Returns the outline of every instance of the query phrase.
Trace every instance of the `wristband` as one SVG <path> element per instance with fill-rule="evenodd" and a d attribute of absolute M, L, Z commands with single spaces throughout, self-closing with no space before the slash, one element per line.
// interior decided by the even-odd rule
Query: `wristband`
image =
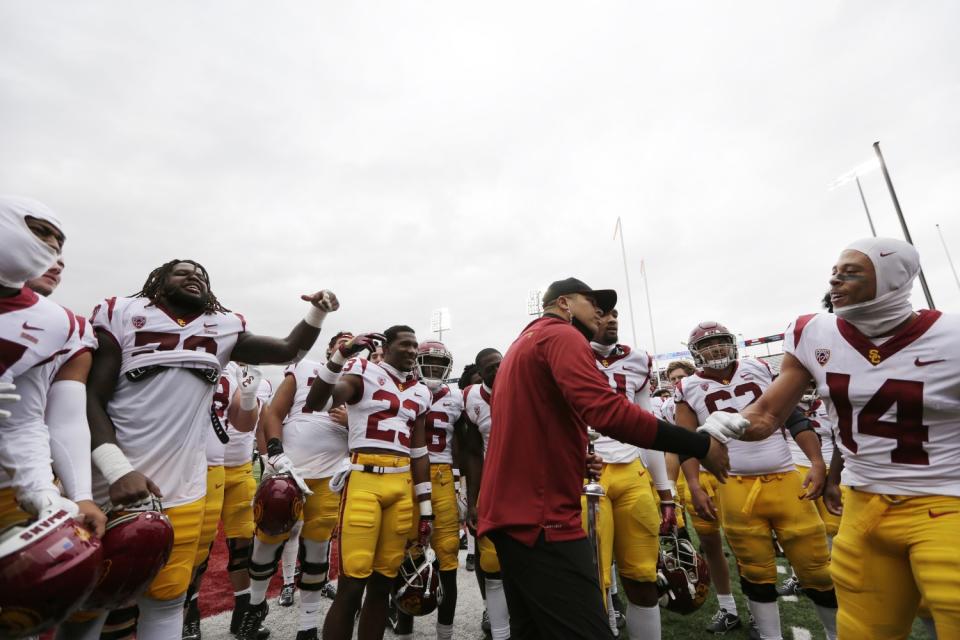
<path fill-rule="evenodd" d="M 346 361 L 349 358 L 343 354 L 339 349 L 336 349 L 330 357 L 329 361 L 334 364 L 342 367 L 342 366 Z"/>
<path fill-rule="evenodd" d="M 249 397 L 241 393 L 240 404 L 240 409 L 244 411 L 249 411 L 255 409 L 259 405 L 256 395 Z"/>
<path fill-rule="evenodd" d="M 311 303 L 310 307 L 307 312 L 304 318 L 304 322 L 315 328 L 320 329 L 327 313 Z"/>
<path fill-rule="evenodd" d="M 421 483 L 415 485 L 414 490 L 415 494 L 418 498 L 431 493 L 432 487 L 432 483 L 429 481 Z"/>
<path fill-rule="evenodd" d="M 422 447 L 410 448 L 410 455 L 411 459 L 416 459 L 428 455 L 428 448 L 425 446 Z"/>
<path fill-rule="evenodd" d="M 428 500 L 419 503 L 420 516 L 423 518 L 433 519 L 434 514 L 432 508 L 432 503 Z"/>
<path fill-rule="evenodd" d="M 124 454 L 116 444 L 107 443 L 99 446 L 91 452 L 91 457 L 93 462 L 107 481 L 111 485 L 122 477 L 135 470 L 134 469 Z"/>
<path fill-rule="evenodd" d="M 331 385 L 335 385 L 339 380 L 342 374 L 342 371 L 332 371 L 328 366 L 323 366 L 319 368 L 318 377 L 322 381 Z M 330 361 L 334 361 L 332 357 Z"/>
<path fill-rule="evenodd" d="M 284 452 L 282 442 L 279 438 L 274 437 L 269 439 L 267 443 L 267 452 L 270 457 L 282 454 Z"/>

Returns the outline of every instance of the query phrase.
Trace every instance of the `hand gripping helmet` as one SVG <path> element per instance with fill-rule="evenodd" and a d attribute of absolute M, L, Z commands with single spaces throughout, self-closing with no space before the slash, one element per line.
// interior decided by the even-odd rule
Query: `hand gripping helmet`
<path fill-rule="evenodd" d="M 124 507 L 109 513 L 105 534 L 102 539 L 103 551 L 102 573 L 96 586 L 84 605 L 85 610 L 110 610 L 122 607 L 144 592 L 168 560 L 174 544 L 174 530 L 167 516 L 162 513 L 162 506 L 157 499 L 153 498 L 137 505 Z"/>
<path fill-rule="evenodd" d="M 432 547 L 415 544 L 408 548 L 394 584 L 394 600 L 398 609 L 411 616 L 420 616 L 427 615 L 434 611 L 443 601 L 443 591 L 439 576 L 439 564 Z"/>
<path fill-rule="evenodd" d="M 690 333 L 687 344 L 697 367 L 721 370 L 726 368 L 738 359 L 738 350 L 736 336 L 721 324 L 711 321 L 706 321 L 698 324 Z M 724 343 L 708 346 L 701 345 L 705 340 L 718 337 L 724 338 Z"/>
<path fill-rule="evenodd" d="M 296 522 L 302 517 L 304 500 L 303 493 L 289 473 L 279 473 L 265 478 L 261 483 L 255 495 L 254 502 L 254 519 L 258 529 L 270 535 L 281 535 L 290 531 Z"/>
<path fill-rule="evenodd" d="M 448 379 L 452 369 L 453 361 L 453 356 L 443 343 L 436 341 L 425 341 L 419 345 L 416 361 L 416 371 L 418 376 L 431 390 L 435 390 Z"/>
<path fill-rule="evenodd" d="M 685 615 L 694 612 L 705 602 L 710 590 L 710 581 L 708 568 L 705 560 L 698 554 L 690 541 L 675 534 L 660 537 L 660 550 L 657 568 L 657 584 L 660 595 L 660 606 L 676 613 Z"/>
<path fill-rule="evenodd" d="M 101 570 L 102 552 L 101 541 L 75 521 L 68 510 L 58 509 L 42 513 L 36 520 L 17 523 L 0 532 L 0 638 L 19 638 L 36 635 L 55 626 L 82 605 L 96 584 Z"/>

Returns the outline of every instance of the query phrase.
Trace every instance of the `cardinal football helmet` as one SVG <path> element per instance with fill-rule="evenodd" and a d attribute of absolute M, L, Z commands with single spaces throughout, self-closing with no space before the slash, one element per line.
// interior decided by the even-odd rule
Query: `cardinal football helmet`
<path fill-rule="evenodd" d="M 453 356 L 443 343 L 436 341 L 425 341 L 419 345 L 416 361 L 416 370 L 419 378 L 432 389 L 437 388 L 449 378 L 453 364 Z"/>
<path fill-rule="evenodd" d="M 709 570 L 704 558 L 698 554 L 690 541 L 675 534 L 660 536 L 660 550 L 657 568 L 657 583 L 660 596 L 660 606 L 677 613 L 685 615 L 694 612 L 705 602 L 710 590 Z"/>
<path fill-rule="evenodd" d="M 439 564 L 432 547 L 415 544 L 408 548 L 394 584 L 394 600 L 398 609 L 411 616 L 421 616 L 431 614 L 443 601 L 443 591 L 439 576 Z"/>
<path fill-rule="evenodd" d="M 706 321 L 698 324 L 690 333 L 687 344 L 697 367 L 721 370 L 726 368 L 738 359 L 738 349 L 736 336 L 724 326 L 716 322 Z M 701 345 L 705 340 L 718 337 L 724 338 L 724 342 L 708 346 Z"/>
<path fill-rule="evenodd" d="M 162 505 L 155 497 L 142 503 L 109 512 L 105 535 L 102 539 L 104 555 L 100 580 L 84 604 L 84 610 L 112 610 L 122 607 L 144 592 L 168 560 L 174 544 L 174 529 L 167 516 L 162 513 Z"/>
<path fill-rule="evenodd" d="M 73 514 L 64 508 L 43 513 L 35 520 L 17 523 L 0 532 L 0 638 L 20 638 L 36 635 L 57 625 L 82 605 L 96 584 L 100 574 L 103 555 L 100 540 L 72 518 Z"/>
<path fill-rule="evenodd" d="M 254 518 L 257 528 L 270 535 L 281 535 L 290 531 L 296 522 L 302 517 L 304 500 L 304 494 L 289 473 L 279 473 L 264 479 L 258 488 L 254 500 Z"/>

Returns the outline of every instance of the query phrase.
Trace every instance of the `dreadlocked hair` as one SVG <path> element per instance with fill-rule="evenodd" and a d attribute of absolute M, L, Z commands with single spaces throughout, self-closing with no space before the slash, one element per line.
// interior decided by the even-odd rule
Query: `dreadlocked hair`
<path fill-rule="evenodd" d="M 177 264 L 182 263 L 192 264 L 201 271 L 201 276 L 208 288 L 203 309 L 204 313 L 229 312 L 218 300 L 210 287 L 209 277 L 206 269 L 198 262 L 187 259 L 173 259 L 151 271 L 146 280 L 141 290 L 131 297 L 145 297 L 155 303 L 167 279 Z"/>

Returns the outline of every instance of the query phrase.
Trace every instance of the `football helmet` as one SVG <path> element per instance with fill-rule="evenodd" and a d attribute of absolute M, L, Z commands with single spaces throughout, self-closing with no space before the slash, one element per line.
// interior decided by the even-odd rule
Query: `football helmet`
<path fill-rule="evenodd" d="M 103 555 L 101 541 L 72 518 L 77 512 L 60 508 L 41 513 L 37 519 L 15 524 L 0 532 L 0 638 L 20 638 L 36 635 L 57 625 L 82 605 L 96 584 L 100 575 Z"/>
<path fill-rule="evenodd" d="M 102 539 L 103 553 L 102 572 L 98 583 L 84 604 L 84 610 L 112 610 L 122 607 L 144 592 L 168 560 L 174 544 L 174 529 L 167 516 L 162 513 L 162 505 L 155 497 L 142 503 L 109 511 L 105 534 Z"/>
<path fill-rule="evenodd" d="M 430 388 L 434 390 L 447 381 L 452 370 L 453 362 L 453 356 L 443 343 L 436 341 L 425 341 L 419 345 L 416 361 L 416 371 L 419 378 Z"/>
<path fill-rule="evenodd" d="M 704 558 L 698 554 L 690 541 L 673 534 L 660 536 L 660 551 L 657 566 L 657 584 L 660 595 L 660 606 L 677 613 L 685 615 L 696 611 L 705 602 L 710 590 L 709 570 Z"/>
<path fill-rule="evenodd" d="M 738 359 L 738 349 L 736 336 L 724 326 L 716 322 L 707 321 L 699 323 L 690 333 L 687 344 L 697 367 L 718 370 L 725 369 Z M 726 339 L 723 343 L 706 346 L 701 345 L 705 340 L 718 337 Z"/>
<path fill-rule="evenodd" d="M 290 531 L 296 522 L 302 517 L 304 500 L 304 494 L 290 473 L 278 473 L 263 479 L 255 494 L 254 503 L 254 521 L 259 529 L 270 535 L 281 535 Z"/>
<path fill-rule="evenodd" d="M 398 609 L 411 616 L 423 616 L 432 612 L 443 602 L 443 591 L 439 576 L 439 563 L 431 546 L 422 546 L 414 543 L 408 548 L 395 580 L 393 597 Z"/>

